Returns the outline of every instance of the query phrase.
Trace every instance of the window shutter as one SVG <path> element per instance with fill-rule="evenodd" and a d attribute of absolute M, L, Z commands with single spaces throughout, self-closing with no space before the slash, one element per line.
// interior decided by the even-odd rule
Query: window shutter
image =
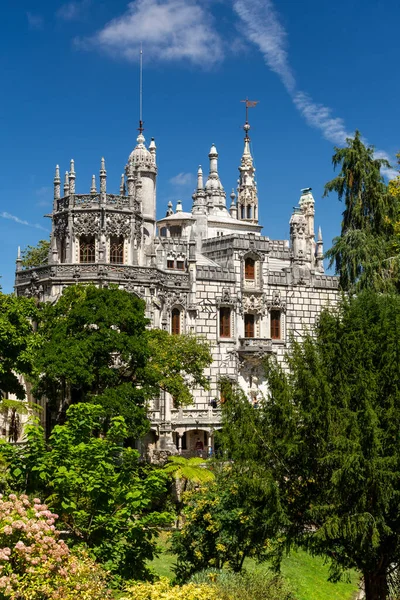
<path fill-rule="evenodd" d="M 277 339 L 275 340 L 281 339 L 281 315 L 280 311 L 276 310 L 272 310 L 270 314 L 271 330 L 271 339 Z"/>
<path fill-rule="evenodd" d="M 254 314 L 245 314 L 245 337 L 248 338 L 253 338 L 255 337 L 254 333 L 254 323 L 255 319 L 254 318 Z"/>
<path fill-rule="evenodd" d="M 174 335 L 179 335 L 180 333 L 180 311 L 177 309 L 173 309 L 172 312 L 172 320 L 171 333 Z"/>
<path fill-rule="evenodd" d="M 220 308 L 220 337 L 227 337 L 227 338 L 231 337 L 231 309 L 228 307 L 224 307 Z"/>

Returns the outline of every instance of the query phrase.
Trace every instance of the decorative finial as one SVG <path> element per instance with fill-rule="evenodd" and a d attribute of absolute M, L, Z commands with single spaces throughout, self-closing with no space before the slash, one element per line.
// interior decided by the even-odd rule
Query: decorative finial
<path fill-rule="evenodd" d="M 76 177 L 74 165 L 74 161 L 72 158 L 70 162 L 69 182 L 69 190 L 70 194 L 75 194 L 75 181 Z"/>
<path fill-rule="evenodd" d="M 60 197 L 61 189 L 60 191 L 61 183 L 59 165 L 56 165 L 54 181 L 54 200 L 56 200 L 60 198 Z"/>
<path fill-rule="evenodd" d="M 197 189 L 200 190 L 204 189 L 203 174 L 202 168 L 201 165 L 198 167 L 197 178 Z"/>
<path fill-rule="evenodd" d="M 322 242 L 322 231 L 320 226 L 318 229 L 318 242 Z"/>
<path fill-rule="evenodd" d="M 96 177 L 93 173 L 92 178 L 92 180 L 90 193 L 92 194 L 96 194 L 97 193 L 96 182 Z"/>
<path fill-rule="evenodd" d="M 59 183 L 60 181 L 60 173 L 59 166 L 57 163 L 55 170 L 54 184 L 55 183 Z"/>
<path fill-rule="evenodd" d="M 182 201 L 180 200 L 177 201 L 176 209 L 176 213 L 181 212 L 182 212 L 183 208 L 182 210 Z"/>
<path fill-rule="evenodd" d="M 139 126 L 138 128 L 139 134 L 142 134 L 144 130 L 143 124 L 143 55 L 142 44 L 141 42 L 140 53 L 140 87 L 139 91 L 140 97 L 140 105 Z"/>
<path fill-rule="evenodd" d="M 233 187 L 230 196 L 232 204 L 233 206 L 235 203 L 236 196 Z"/>
<path fill-rule="evenodd" d="M 125 195 L 125 178 L 124 173 L 121 174 L 120 189 L 120 195 Z"/>
<path fill-rule="evenodd" d="M 106 175 L 105 160 L 102 156 L 101 160 L 100 179 L 100 193 L 106 193 Z"/>
<path fill-rule="evenodd" d="M 250 125 L 248 121 L 248 109 L 256 106 L 257 105 L 259 101 L 252 101 L 247 98 L 245 100 L 241 100 L 242 103 L 245 103 L 246 109 L 246 121 L 243 127 L 245 134 L 246 139 L 250 139 L 248 133 L 250 129 Z"/>

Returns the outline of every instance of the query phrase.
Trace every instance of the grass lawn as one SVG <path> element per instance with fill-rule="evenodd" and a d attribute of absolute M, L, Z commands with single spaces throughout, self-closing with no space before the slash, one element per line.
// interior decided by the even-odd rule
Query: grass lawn
<path fill-rule="evenodd" d="M 281 569 L 283 576 L 290 584 L 296 595 L 297 600 L 354 600 L 358 587 L 358 578 L 356 573 L 351 573 L 351 583 L 331 583 L 327 581 L 328 575 L 328 566 L 324 564 L 323 559 L 319 557 L 313 557 L 303 551 L 297 551 L 284 558 Z M 159 541 L 159 545 L 162 551 L 159 556 L 150 563 L 155 573 L 160 576 L 172 578 L 175 561 L 175 555 L 168 552 L 168 534 L 162 534 Z M 266 569 L 266 565 L 258 564 L 253 559 L 246 559 L 245 568 L 249 571 L 253 570 L 258 571 Z"/>

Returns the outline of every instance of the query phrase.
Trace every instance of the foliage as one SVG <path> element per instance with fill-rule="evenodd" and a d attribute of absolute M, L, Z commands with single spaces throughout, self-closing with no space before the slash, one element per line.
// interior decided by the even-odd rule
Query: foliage
<path fill-rule="evenodd" d="M 105 414 L 101 406 L 80 403 L 69 408 L 65 425 L 55 427 L 49 440 L 48 449 L 44 448 L 43 432 L 39 427 L 31 426 L 26 432 L 27 442 L 25 448 L 4 444 L 1 451 L 9 463 L 13 486 L 46 494 L 48 504 L 60 515 L 61 526 L 68 535 L 68 543 L 72 546 L 85 546 L 108 569 L 115 578 L 147 577 L 149 573 L 145 561 L 153 558 L 155 550 L 154 536 L 158 531 L 158 526 L 168 524 L 171 515 L 158 510 L 159 504 L 166 491 L 167 476 L 161 471 L 138 465 L 138 451 L 122 447 L 127 435 L 127 429 L 122 417 L 113 417 L 107 435 L 100 435 Z"/>
<path fill-rule="evenodd" d="M 15 394 L 18 399 L 23 400 L 25 396 L 25 390 L 19 379 L 17 374 L 29 374 L 33 367 L 33 352 L 39 343 L 39 338 L 35 335 L 32 323 L 37 317 L 37 309 L 33 300 L 0 293 L 0 395 L 3 402 L 6 394 Z"/>
<path fill-rule="evenodd" d="M 71 555 L 67 545 L 60 538 L 54 524 L 58 516 L 54 514 L 36 498 L 31 502 L 26 495 L 17 496 L 11 493 L 7 499 L 0 498 L 0 598 L 28 600 L 40 600 L 73 599 L 78 589 L 82 593 L 81 597 L 85 600 L 98 600 L 109 596 L 105 587 L 105 575 L 85 556 L 79 558 Z"/>
<path fill-rule="evenodd" d="M 268 540 L 270 533 L 275 531 L 275 523 L 280 510 L 276 503 L 272 506 L 272 495 L 269 499 L 270 503 L 267 511 L 264 504 L 265 490 L 261 491 L 262 486 L 258 485 L 251 489 L 249 485 L 243 486 L 243 474 L 235 467 L 226 464 L 217 474 L 216 479 L 199 489 L 186 494 L 184 513 L 185 519 L 182 529 L 173 534 L 172 549 L 177 555 L 176 573 L 178 581 L 184 581 L 194 573 L 209 567 L 220 569 L 226 566 L 235 571 L 241 571 L 245 557 L 252 556 L 264 561 L 269 551 Z M 265 481 L 267 489 L 270 484 Z"/>
<path fill-rule="evenodd" d="M 169 392 L 173 397 L 175 406 L 191 404 L 193 400 L 190 392 L 196 387 L 209 388 L 208 378 L 204 374 L 204 369 L 210 366 L 212 362 L 209 346 L 205 341 L 199 340 L 192 335 L 172 335 L 162 330 L 156 329 L 148 332 L 149 345 L 151 358 L 148 369 L 146 374 L 149 380 L 154 382 L 161 390 Z"/>
<path fill-rule="evenodd" d="M 159 581 L 154 583 L 144 583 L 134 582 L 126 587 L 124 596 L 119 600 L 219 600 L 218 590 L 213 585 L 204 583 L 200 584 L 190 583 L 181 587 L 172 585 L 168 579 L 164 578 Z"/>
<path fill-rule="evenodd" d="M 218 589 L 218 600 L 295 600 L 292 592 L 289 587 L 280 576 L 273 575 L 269 572 L 235 573 L 227 571 L 218 571 L 210 569 L 192 576 L 191 581 L 198 584 L 212 581 Z"/>
<path fill-rule="evenodd" d="M 113 286 L 101 289 L 89 285 L 67 287 L 57 304 L 43 307 L 40 331 L 46 342 L 37 354 L 35 394 L 48 397 L 53 414 L 53 420 L 60 420 L 69 404 L 77 402 L 93 402 L 104 407 L 107 417 L 104 426 L 106 430 L 111 417 L 118 415 L 125 417 L 131 438 L 140 438 L 147 432 L 149 425 L 146 415 L 146 406 L 149 399 L 160 394 L 160 389 L 172 393 L 179 402 L 188 402 L 192 400 L 190 390 L 197 385 L 206 385 L 207 381 L 202 374 L 204 368 L 210 364 L 211 359 L 208 347 L 189 336 L 172 336 L 163 331 L 148 331 L 148 321 L 144 315 L 145 303 L 132 294 Z"/>
<path fill-rule="evenodd" d="M 21 259 L 22 257 L 22 267 L 27 268 L 38 267 L 47 264 L 48 260 L 48 256 L 50 247 L 50 242 L 47 240 L 40 240 L 36 246 L 32 246 L 28 245 L 22 252 Z"/>
<path fill-rule="evenodd" d="M 400 172 L 399 175 L 395 178 L 390 181 L 388 185 L 388 190 L 390 195 L 395 198 L 398 199 L 400 198 Z M 400 153 L 396 154 L 398 164 L 400 167 Z"/>
<path fill-rule="evenodd" d="M 400 468 L 400 337 L 400 298 L 396 295 L 383 295 L 365 291 L 351 300 L 343 300 L 337 313 L 322 312 L 315 337 L 305 336 L 303 344 L 293 341 L 288 363 L 289 371 L 286 375 L 272 359 L 266 365 L 269 390 L 268 399 L 255 411 L 242 396 L 224 406 L 226 441 L 235 462 L 247 465 L 249 481 L 254 484 L 252 464 L 256 464 L 275 484 L 285 511 L 280 527 L 282 542 L 277 548 L 278 559 L 285 548 L 299 545 L 331 560 L 331 577 L 336 578 L 348 568 L 355 567 L 363 574 L 366 588 L 367 600 L 387 598 L 387 575 L 399 564 L 400 524 L 398 517 L 400 486 L 398 475 Z"/>
<path fill-rule="evenodd" d="M 381 168 L 390 166 L 386 160 L 374 157 L 374 148 L 363 144 L 360 133 L 356 130 L 354 138 L 347 138 L 347 148 L 336 148 L 332 161 L 335 168 L 340 166 L 341 170 L 338 176 L 326 184 L 324 195 L 336 192 L 340 201 L 345 203 L 340 237 L 335 238 L 333 246 L 326 254 L 331 259 L 330 266 L 336 264 L 336 271 L 340 278 L 340 284 L 343 290 L 367 287 L 378 290 L 396 290 L 398 279 L 398 259 L 393 254 L 394 221 L 399 217 L 399 203 L 392 200 L 381 174 Z"/>

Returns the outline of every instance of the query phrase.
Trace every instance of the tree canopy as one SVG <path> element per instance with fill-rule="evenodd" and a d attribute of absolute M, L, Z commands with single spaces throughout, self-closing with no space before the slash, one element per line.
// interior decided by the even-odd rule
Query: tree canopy
<path fill-rule="evenodd" d="M 48 257 L 50 246 L 50 242 L 47 240 L 40 240 L 36 246 L 28 245 L 24 250 L 23 248 L 21 256 L 22 260 L 22 267 L 27 268 L 38 267 L 48 263 Z"/>
<path fill-rule="evenodd" d="M 334 239 L 333 247 L 326 254 L 331 260 L 330 266 L 335 265 L 342 289 L 348 291 L 367 287 L 378 290 L 387 291 L 397 290 L 399 283 L 398 252 L 394 252 L 394 245 L 396 238 L 395 224 L 399 221 L 400 209 L 399 198 L 390 193 L 381 173 L 381 168 L 390 166 L 387 160 L 375 156 L 373 146 L 367 146 L 363 143 L 360 132 L 356 130 L 354 138 L 347 138 L 347 146 L 343 148 L 336 148 L 332 160 L 334 168 L 340 167 L 340 172 L 335 178 L 326 184 L 324 195 L 336 192 L 340 201 L 345 204 L 340 236 Z"/>
<path fill-rule="evenodd" d="M 124 417 L 132 437 L 142 437 L 148 428 L 146 413 L 148 399 L 159 395 L 161 390 L 171 393 L 178 404 L 192 402 L 191 389 L 196 386 L 209 384 L 202 371 L 212 362 L 208 345 L 190 336 L 173 336 L 163 331 L 150 331 L 144 313 L 145 303 L 135 296 L 115 286 L 100 289 L 92 285 L 67 287 L 57 304 L 43 306 L 39 330 L 44 341 L 36 356 L 36 369 L 35 396 L 44 395 L 48 400 L 52 411 L 53 423 L 62 420 L 68 405 L 78 402 L 93 402 L 103 406 L 107 416 L 105 427 L 113 416 L 119 415 Z"/>
<path fill-rule="evenodd" d="M 400 297 L 396 295 L 383 295 L 366 290 L 350 300 L 344 299 L 336 312 L 322 311 L 315 337 L 307 335 L 302 344 L 292 341 L 288 362 L 288 372 L 284 372 L 272 357 L 265 365 L 269 388 L 268 398 L 256 410 L 240 395 L 224 404 L 224 428 L 226 444 L 236 463 L 247 468 L 249 487 L 268 478 L 275 484 L 270 493 L 275 507 L 275 492 L 279 495 L 283 512 L 276 530 L 282 543 L 276 549 L 278 559 L 283 550 L 297 545 L 327 557 L 331 562 L 333 579 L 349 568 L 356 567 L 364 576 L 367 600 L 386 600 L 391 573 L 399 567 L 400 547 L 400 521 L 398 508 L 400 500 L 400 362 Z"/>

